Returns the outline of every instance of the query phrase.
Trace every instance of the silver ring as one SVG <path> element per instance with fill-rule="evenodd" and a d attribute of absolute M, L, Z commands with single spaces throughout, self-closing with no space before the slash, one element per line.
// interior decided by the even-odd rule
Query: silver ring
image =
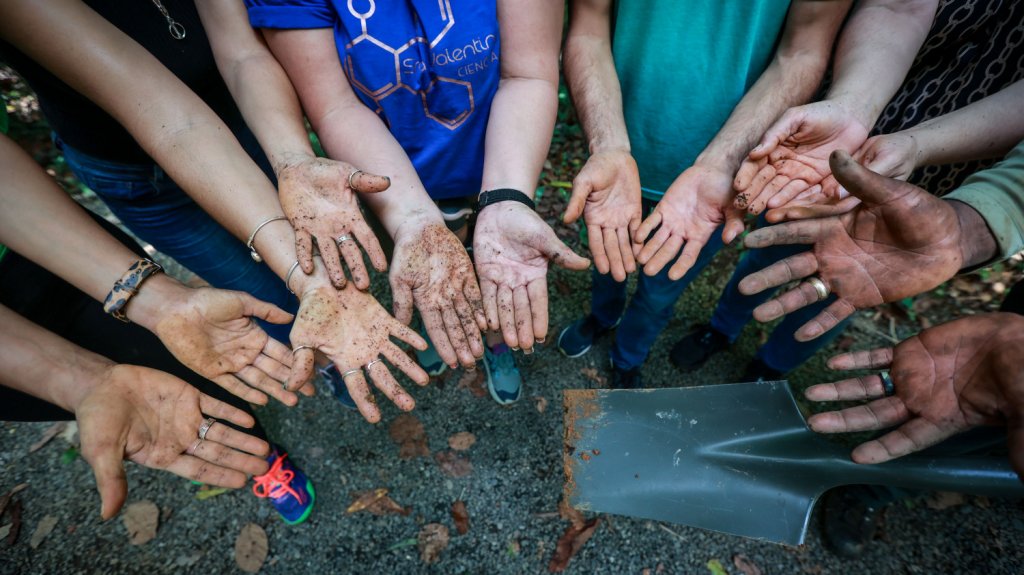
<path fill-rule="evenodd" d="M 349 188 L 353 190 L 355 189 L 352 182 L 353 179 L 357 174 L 364 173 L 362 170 L 357 169 L 351 173 L 350 174 L 348 178 L 348 184 Z"/>
<path fill-rule="evenodd" d="M 212 426 L 216 421 L 213 417 L 207 417 L 203 422 L 199 428 L 198 435 L 199 440 L 205 440 L 207 434 Z"/>
<path fill-rule="evenodd" d="M 891 378 L 890 374 L 888 370 L 884 370 L 879 373 L 882 384 L 885 396 L 890 396 L 894 395 L 895 391 L 894 384 Z"/>
<path fill-rule="evenodd" d="M 379 363 L 383 360 L 379 359 L 376 359 L 366 364 L 365 369 L 369 371 L 370 367 L 377 363 Z"/>
<path fill-rule="evenodd" d="M 341 378 L 344 380 L 350 375 L 354 374 L 355 373 L 361 372 L 361 368 L 354 368 L 356 369 L 351 369 L 341 374 Z"/>
<path fill-rule="evenodd" d="M 294 354 L 303 349 L 310 349 L 315 351 L 316 347 L 309 345 L 300 345 L 296 347 L 292 350 L 293 357 L 295 355 Z"/>
<path fill-rule="evenodd" d="M 819 301 L 826 299 L 830 295 L 830 291 L 826 284 L 819 278 L 815 276 L 807 277 L 807 282 L 814 288 L 817 293 Z"/>
<path fill-rule="evenodd" d="M 195 453 L 204 440 L 202 439 L 197 439 L 190 447 L 186 449 L 186 454 L 191 456 L 195 455 Z"/>
<path fill-rule="evenodd" d="M 348 241 L 352 240 L 352 237 L 346 234 L 342 234 L 335 239 L 336 243 L 339 244 L 343 243 L 344 241 Z"/>

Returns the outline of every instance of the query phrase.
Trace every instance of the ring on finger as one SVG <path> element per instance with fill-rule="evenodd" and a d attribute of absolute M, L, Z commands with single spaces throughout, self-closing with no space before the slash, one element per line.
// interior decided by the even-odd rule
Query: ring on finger
<path fill-rule="evenodd" d="M 204 440 L 198 437 L 186 450 L 186 455 L 194 456 L 197 450 Z"/>
<path fill-rule="evenodd" d="M 815 276 L 811 276 L 806 281 L 813 287 L 817 294 L 819 301 L 826 299 L 830 295 L 830 291 L 827 285 L 819 278 Z"/>
<path fill-rule="evenodd" d="M 348 241 L 352 240 L 352 237 L 346 234 L 342 234 L 336 238 L 336 243 L 340 244 L 346 241 Z"/>
<path fill-rule="evenodd" d="M 381 363 L 382 359 L 376 359 L 366 364 L 365 369 L 368 370 L 374 365 L 378 363 Z"/>
<path fill-rule="evenodd" d="M 348 178 L 348 184 L 349 188 L 354 190 L 353 182 L 353 178 L 357 175 L 363 173 L 363 171 L 358 169 L 352 172 L 351 172 Z"/>
<path fill-rule="evenodd" d="M 895 391 L 894 384 L 891 378 L 890 374 L 888 370 L 882 370 L 879 375 L 882 383 L 885 396 L 890 396 L 894 395 Z"/>
<path fill-rule="evenodd" d="M 292 350 L 293 355 L 299 351 L 303 349 L 310 349 L 315 351 L 315 347 L 311 345 L 299 345 Z"/>
<path fill-rule="evenodd" d="M 213 417 L 207 417 L 203 422 L 199 428 L 198 435 L 199 440 L 205 440 L 208 432 L 212 426 L 216 421 Z"/>
<path fill-rule="evenodd" d="M 361 368 L 355 368 L 346 371 L 342 373 L 341 378 L 344 380 L 350 375 L 361 372 Z"/>

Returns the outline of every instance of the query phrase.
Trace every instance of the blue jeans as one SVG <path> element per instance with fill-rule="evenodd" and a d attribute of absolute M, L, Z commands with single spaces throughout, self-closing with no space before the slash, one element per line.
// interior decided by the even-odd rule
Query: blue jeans
<path fill-rule="evenodd" d="M 84 153 L 65 144 L 55 137 L 55 143 L 62 150 L 66 163 L 80 181 L 98 195 L 123 224 L 136 235 L 196 274 L 215 287 L 242 291 L 294 313 L 297 309 L 296 298 L 288 292 L 283 282 L 265 265 L 253 261 L 244 243 L 233 236 L 208 215 L 156 164 L 126 164 L 106 161 Z M 287 344 L 290 325 L 276 325 L 260 321 L 261 326 L 273 337 Z"/>

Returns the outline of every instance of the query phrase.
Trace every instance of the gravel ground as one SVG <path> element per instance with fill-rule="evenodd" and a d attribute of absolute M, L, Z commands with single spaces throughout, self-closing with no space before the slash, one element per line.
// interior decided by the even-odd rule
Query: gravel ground
<path fill-rule="evenodd" d="M 607 340 L 581 359 L 566 359 L 551 345 L 518 360 L 527 380 L 526 400 L 506 409 L 457 385 L 458 373 L 414 393 L 432 452 L 447 450 L 447 437 L 468 430 L 479 439 L 466 453 L 474 468 L 467 477 L 447 478 L 432 457 L 402 460 L 387 431 L 398 410 L 385 408 L 383 424 L 370 426 L 322 392 L 291 410 L 271 405 L 258 413 L 274 440 L 284 445 L 317 485 L 317 506 L 309 521 L 295 528 L 284 525 L 268 505 L 244 489 L 198 501 L 198 487 L 178 478 L 129 464 L 129 503 L 149 499 L 162 509 L 157 538 L 141 546 L 131 546 L 120 517 L 104 523 L 98 518 L 99 502 L 89 467 L 80 458 L 61 462 L 67 443 L 59 437 L 34 453 L 27 452 L 48 424 L 0 424 L 0 494 L 21 482 L 29 485 L 19 496 L 24 504 L 22 533 L 12 548 L 0 540 L 0 573 L 237 573 L 233 544 L 243 525 L 252 522 L 264 527 L 269 537 L 269 554 L 262 573 L 545 573 L 556 542 L 569 524 L 556 515 L 561 489 L 561 390 L 599 386 L 580 371 L 587 366 L 606 371 Z M 1024 508 L 1017 502 L 968 498 L 962 504 L 935 510 L 919 501 L 889 507 L 878 539 L 860 561 L 841 560 L 822 548 L 816 520 L 805 546 L 791 548 L 645 520 L 609 516 L 569 565 L 567 573 L 710 573 L 706 563 L 717 558 L 730 573 L 741 573 L 732 563 L 733 554 L 744 553 L 766 573 L 1020 573 L 1024 564 Z M 708 317 L 725 275 L 701 278 L 679 303 L 679 314 L 659 340 L 644 374 L 653 387 L 726 382 L 737 377 L 763 331 L 750 328 L 734 349 L 717 357 L 696 374 L 681 377 L 667 362 L 666 351 L 691 323 Z M 588 275 L 558 272 L 553 277 L 552 334 L 587 306 Z M 353 491 L 387 487 L 395 501 L 412 509 L 408 516 L 345 515 Z M 443 523 L 452 530 L 451 542 L 434 565 L 425 565 L 412 542 L 423 523 Z M 468 534 L 456 535 L 449 507 L 460 498 L 466 502 L 471 522 Z M 28 541 L 44 516 L 57 517 L 56 528 L 33 550 Z M 823 376 L 820 358 L 793 374 L 798 387 Z M 856 329 L 851 332 L 863 344 L 878 343 Z M 547 399 L 547 409 L 540 413 L 534 397 Z"/>

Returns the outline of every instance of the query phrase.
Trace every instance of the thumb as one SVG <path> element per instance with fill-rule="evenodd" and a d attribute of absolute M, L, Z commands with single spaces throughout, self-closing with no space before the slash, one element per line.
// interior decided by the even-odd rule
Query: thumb
<path fill-rule="evenodd" d="M 545 239 L 542 240 L 543 244 L 537 247 L 548 260 L 566 269 L 580 271 L 588 269 L 590 265 L 590 260 L 575 253 L 564 243 L 558 238 L 554 231 L 548 228 L 548 233 L 545 234 Z"/>
<path fill-rule="evenodd" d="M 875 173 L 859 164 L 846 152 L 842 150 L 836 150 L 830 155 L 829 162 L 833 175 L 840 185 L 850 193 L 850 195 L 870 204 L 880 204 L 892 199 L 902 183 Z"/>
<path fill-rule="evenodd" d="M 794 109 L 789 109 L 765 132 L 757 146 L 750 151 L 749 158 L 755 161 L 765 158 L 783 142 L 796 132 L 803 120 L 802 114 Z"/>
<path fill-rule="evenodd" d="M 256 298 L 247 293 L 239 292 L 239 297 L 242 298 L 245 316 L 254 316 L 275 324 L 286 324 L 292 321 L 293 315 L 281 309 L 274 305 Z"/>
<path fill-rule="evenodd" d="M 113 447 L 94 452 L 86 458 L 93 470 L 101 500 L 101 515 L 104 520 L 109 519 L 118 513 L 123 505 L 127 495 L 127 482 L 122 460 L 122 454 Z"/>
<path fill-rule="evenodd" d="M 372 174 L 360 170 L 356 170 L 349 180 L 354 191 L 362 193 L 377 193 L 382 192 L 389 188 L 391 182 L 389 177 Z"/>
<path fill-rule="evenodd" d="M 563 222 L 567 224 L 575 222 L 582 214 L 588 197 L 593 188 L 589 178 L 581 178 L 578 176 L 573 180 L 571 196 L 565 212 L 563 216 Z"/>

